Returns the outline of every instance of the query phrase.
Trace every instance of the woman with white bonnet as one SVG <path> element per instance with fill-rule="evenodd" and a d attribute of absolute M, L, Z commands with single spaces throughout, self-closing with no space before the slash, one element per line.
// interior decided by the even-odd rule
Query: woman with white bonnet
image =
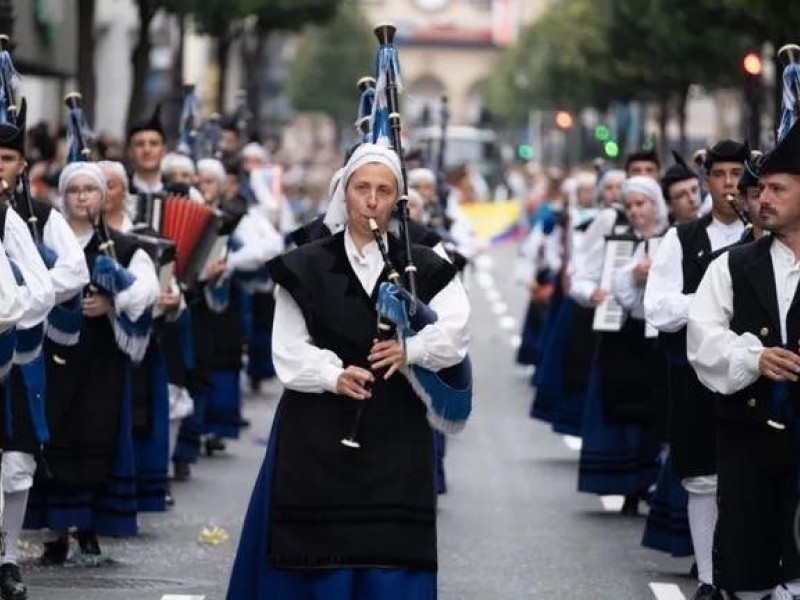
<path fill-rule="evenodd" d="M 229 599 L 277 600 L 309 597 L 336 600 L 436 599 L 436 501 L 433 472 L 433 437 L 424 406 L 401 371 L 411 363 L 436 371 L 459 363 L 467 351 L 469 303 L 453 266 L 426 247 L 412 246 L 419 297 L 438 314 L 438 320 L 404 343 L 394 338 L 378 342 L 374 307 L 378 284 L 386 278 L 384 261 L 368 220 L 374 218 L 382 241 L 399 269 L 404 267 L 401 241 L 387 230 L 403 183 L 400 164 L 394 151 L 374 144 L 361 144 L 345 165 L 325 221 L 332 234 L 282 255 L 269 263 L 270 273 L 277 284 L 273 347 L 276 370 L 285 390 L 275 419 L 266 455 L 250 504 L 228 590 Z M 360 449 L 340 443 L 350 435 L 359 405 L 364 409 L 356 435 Z"/>
<path fill-rule="evenodd" d="M 48 415 L 51 437 L 44 449 L 44 457 L 53 475 L 49 478 L 35 483 L 25 525 L 30 528 L 49 528 L 55 539 L 45 544 L 42 564 L 64 564 L 69 550 L 69 529 L 76 528 L 81 555 L 90 560 L 98 560 L 101 553 L 97 535 L 132 536 L 137 532 L 133 457 L 129 376 L 131 365 L 142 359 L 149 339 L 150 313 L 159 293 L 158 282 L 151 259 L 126 236 L 110 230 L 109 238 L 113 245 L 113 256 L 109 255 L 106 242 L 92 223 L 102 211 L 106 198 L 107 182 L 102 170 L 94 163 L 79 162 L 66 165 L 60 176 L 59 191 L 64 200 L 65 217 L 83 249 L 92 280 L 84 292 L 80 336 L 77 346 L 58 348 L 58 354 L 47 355 Z"/>
<path fill-rule="evenodd" d="M 637 515 L 640 500 L 655 481 L 659 466 L 657 459 L 660 451 L 661 431 L 665 428 L 664 357 L 657 350 L 655 336 L 646 332 L 643 303 L 644 289 L 650 264 L 649 252 L 668 226 L 667 209 L 659 184 L 649 177 L 637 176 L 627 179 L 622 188 L 622 197 L 629 226 L 625 238 L 635 243 L 635 250 L 626 265 L 614 272 L 610 292 L 626 313 L 620 331 L 600 333 L 589 382 L 583 426 L 583 442 L 579 471 L 579 491 L 603 495 L 621 495 L 625 497 L 622 514 Z M 600 271 L 594 273 L 594 279 L 599 283 L 601 275 Z"/>
<path fill-rule="evenodd" d="M 123 164 L 117 161 L 99 161 L 97 164 L 102 170 L 107 182 L 107 188 L 104 217 L 108 226 L 123 233 L 133 230 L 133 224 L 129 212 L 130 201 L 128 192 L 129 188 L 129 179 Z"/>
<path fill-rule="evenodd" d="M 189 186 L 194 186 L 197 173 L 194 161 L 188 156 L 175 152 L 170 152 L 163 157 L 161 164 L 161 168 L 162 176 L 166 184 L 183 184 Z"/>

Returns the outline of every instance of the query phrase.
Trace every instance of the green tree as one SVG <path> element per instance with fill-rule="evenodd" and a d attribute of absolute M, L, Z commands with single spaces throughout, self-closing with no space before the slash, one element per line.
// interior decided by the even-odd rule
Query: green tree
<path fill-rule="evenodd" d="M 286 92 L 296 110 L 325 112 L 333 118 L 339 128 L 353 122 L 356 116 L 357 98 L 356 82 L 362 76 L 372 74 L 377 44 L 362 12 L 350 6 L 339 10 L 334 18 L 326 25 L 308 30 L 299 47 L 286 84 Z"/>

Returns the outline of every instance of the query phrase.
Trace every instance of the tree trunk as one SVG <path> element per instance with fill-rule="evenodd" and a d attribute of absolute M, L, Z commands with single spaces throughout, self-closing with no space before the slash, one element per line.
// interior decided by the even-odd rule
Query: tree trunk
<path fill-rule="evenodd" d="M 680 90 L 677 100 L 677 104 L 676 108 L 679 128 L 679 150 L 682 156 L 685 156 L 688 151 L 687 126 L 687 107 L 688 103 L 689 87 L 687 86 Z"/>
<path fill-rule="evenodd" d="M 78 62 L 77 66 L 78 72 L 78 87 L 83 99 L 83 106 L 87 120 L 90 125 L 95 123 L 96 79 L 94 64 L 95 45 L 94 26 L 96 0 L 79 0 L 77 5 L 78 19 Z"/>
<path fill-rule="evenodd" d="M 179 135 L 179 125 L 182 109 L 183 89 L 184 83 L 199 83 L 192 81 L 186 82 L 184 72 L 184 47 L 186 24 L 186 13 L 178 12 L 175 16 L 177 21 L 178 29 L 178 42 L 173 62 L 171 89 L 164 117 L 164 125 L 168 143 L 173 146 Z"/>
<path fill-rule="evenodd" d="M 216 95 L 216 103 L 217 111 L 221 114 L 225 114 L 225 100 L 227 89 L 227 73 L 228 59 L 232 42 L 232 37 L 229 32 L 226 32 L 217 39 L 216 54 L 216 58 L 218 69 L 218 77 Z"/>
<path fill-rule="evenodd" d="M 260 139 L 261 127 L 261 115 L 263 79 L 266 73 L 264 52 L 268 31 L 257 25 L 250 33 L 251 40 L 245 39 L 242 45 L 242 51 L 244 67 L 244 78 L 247 97 L 248 109 L 253 116 L 253 122 L 251 126 L 250 136 L 257 135 Z M 248 139 L 242 142 L 247 143 Z"/>
<path fill-rule="evenodd" d="M 152 46 L 149 33 L 149 28 L 155 13 L 155 7 L 151 5 L 150 0 L 137 0 L 139 19 L 139 29 L 137 42 L 132 52 L 131 58 L 132 70 L 132 84 L 126 120 L 126 132 L 139 119 L 144 116 L 145 86 L 149 68 L 150 53 Z"/>

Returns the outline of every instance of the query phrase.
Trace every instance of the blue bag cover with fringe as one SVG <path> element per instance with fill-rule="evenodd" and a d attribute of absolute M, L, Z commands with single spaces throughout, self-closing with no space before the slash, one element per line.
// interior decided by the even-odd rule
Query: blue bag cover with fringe
<path fill-rule="evenodd" d="M 2 381 L 9 373 L 13 364 L 13 360 L 16 346 L 16 332 L 14 328 L 12 328 L 0 334 L 0 381 Z"/>
<path fill-rule="evenodd" d="M 415 364 L 405 372 L 415 392 L 425 404 L 428 409 L 428 421 L 434 429 L 446 433 L 456 433 L 463 429 L 470 415 L 472 407 L 472 373 L 470 357 L 466 356 L 459 364 L 434 372 Z M 427 325 L 435 322 L 439 318 L 432 309 L 420 301 L 416 301 L 416 309 L 413 313 L 409 309 L 414 301 L 407 291 L 390 282 L 382 282 L 379 288 L 377 308 L 379 314 L 396 325 L 403 337 L 412 337 Z"/>

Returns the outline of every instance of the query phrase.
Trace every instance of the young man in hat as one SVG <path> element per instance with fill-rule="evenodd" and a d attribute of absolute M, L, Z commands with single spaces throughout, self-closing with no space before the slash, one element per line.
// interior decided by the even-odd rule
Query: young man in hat
<path fill-rule="evenodd" d="M 654 150 L 640 150 L 627 155 L 625 163 L 625 169 L 627 177 L 640 176 L 646 176 L 657 180 L 660 172 L 660 162 L 658 156 Z"/>
<path fill-rule="evenodd" d="M 166 139 L 160 117 L 160 106 L 157 106 L 150 119 L 134 124 L 128 132 L 127 140 L 127 153 L 132 173 L 131 180 L 131 193 L 137 193 L 152 194 L 162 192 L 164 188 L 162 179 L 161 166 L 162 160 L 167 153 Z"/>
<path fill-rule="evenodd" d="M 679 224 L 666 233 L 653 259 L 644 299 L 645 312 L 648 322 L 660 331 L 667 350 L 670 382 L 670 430 L 671 456 L 675 473 L 689 494 L 688 517 L 698 569 L 699 586 L 695 596 L 696 600 L 721 597 L 714 587 L 712 551 L 716 514 L 716 439 L 712 394 L 700 384 L 686 360 L 686 326 L 690 303 L 714 251 L 738 242 L 744 231 L 744 226 L 730 204 L 730 198 L 738 198 L 736 186 L 743 171 L 743 164 L 750 154 L 745 144 L 726 139 L 713 146 L 706 154 L 707 185 L 713 200 L 712 212 L 699 219 Z M 682 160 L 684 187 L 697 193 L 697 179 Z M 667 190 L 677 195 L 682 182 L 670 182 L 676 178 L 674 171 Z M 692 205 L 696 208 L 700 198 L 695 198 Z"/>
<path fill-rule="evenodd" d="M 700 201 L 699 190 L 699 177 L 686 163 L 680 155 L 673 151 L 675 163 L 667 169 L 661 181 L 662 189 L 670 210 L 671 222 L 678 224 L 697 220 Z"/>
<path fill-rule="evenodd" d="M 763 227 L 773 234 L 733 249 L 711 262 L 696 292 L 688 312 L 687 356 L 700 381 L 717 395 L 717 428 L 718 520 L 714 542 L 714 584 L 741 600 L 759 600 L 772 593 L 772 598 L 787 599 L 800 597 L 800 558 L 795 542 L 795 513 L 798 502 L 798 471 L 800 451 L 796 413 L 798 394 L 800 319 L 796 291 L 798 287 L 800 244 L 800 128 L 794 127 L 766 158 L 760 173 L 760 215 Z"/>

